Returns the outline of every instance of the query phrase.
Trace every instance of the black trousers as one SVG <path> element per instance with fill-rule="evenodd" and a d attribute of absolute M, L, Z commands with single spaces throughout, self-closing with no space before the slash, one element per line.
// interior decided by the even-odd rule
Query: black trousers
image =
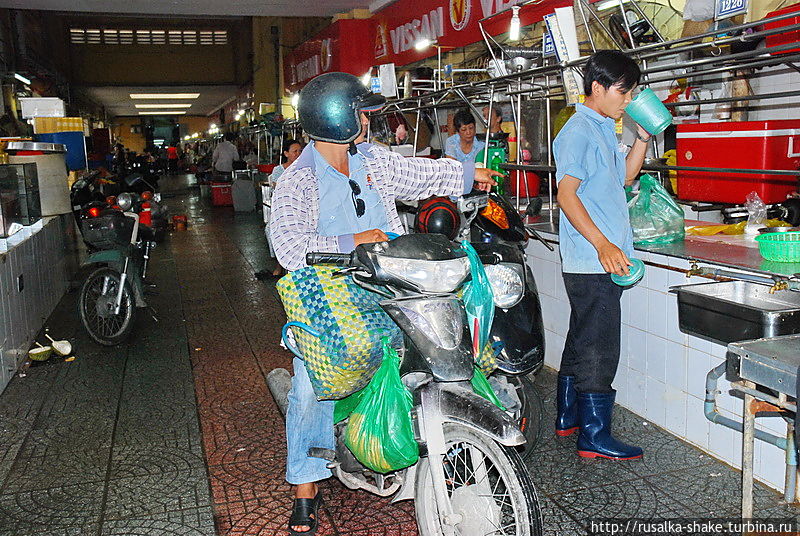
<path fill-rule="evenodd" d="M 563 278 L 571 307 L 570 322 L 560 367 L 560 374 L 575 377 L 575 384 L 577 392 L 613 392 L 612 385 L 619 364 L 620 352 L 621 311 L 620 300 L 623 289 L 611 281 L 609 274 L 586 274 L 564 273 Z"/>

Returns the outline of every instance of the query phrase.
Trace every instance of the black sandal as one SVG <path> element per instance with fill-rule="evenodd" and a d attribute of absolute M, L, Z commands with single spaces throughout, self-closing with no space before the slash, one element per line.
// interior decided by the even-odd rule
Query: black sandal
<path fill-rule="evenodd" d="M 313 536 L 318 528 L 318 511 L 319 507 L 322 503 L 322 496 L 321 491 L 318 491 L 316 496 L 310 499 L 306 498 L 295 499 L 293 504 L 292 513 L 290 517 L 288 526 L 291 536 Z M 305 531 L 297 531 L 291 528 L 295 526 L 307 526 L 310 528 Z"/>

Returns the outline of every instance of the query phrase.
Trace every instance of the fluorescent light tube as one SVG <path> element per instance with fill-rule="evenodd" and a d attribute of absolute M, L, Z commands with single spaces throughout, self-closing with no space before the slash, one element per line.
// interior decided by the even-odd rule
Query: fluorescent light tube
<path fill-rule="evenodd" d="M 182 109 L 191 107 L 191 103 L 168 103 L 154 104 L 156 103 L 148 104 L 138 104 L 138 103 L 134 106 L 139 109 Z"/>
<path fill-rule="evenodd" d="M 195 99 L 199 97 L 200 93 L 135 93 L 130 95 L 130 99 Z"/>

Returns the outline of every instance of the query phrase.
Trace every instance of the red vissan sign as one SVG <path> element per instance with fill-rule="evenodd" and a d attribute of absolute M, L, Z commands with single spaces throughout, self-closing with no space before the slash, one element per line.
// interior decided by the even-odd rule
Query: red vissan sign
<path fill-rule="evenodd" d="M 478 21 L 487 17 L 493 17 L 482 24 L 489 35 L 499 35 L 507 32 L 511 17 L 511 7 L 524 0 L 398 0 L 374 14 L 374 64 L 389 63 L 405 65 L 436 54 L 436 49 L 432 47 L 419 52 L 413 47 L 418 40 L 426 38 L 444 47 L 462 47 L 482 40 Z M 521 6 L 520 19 L 523 26 L 542 20 L 543 16 L 553 12 L 555 8 L 572 5 L 572 0 L 544 0 L 540 3 Z"/>
<path fill-rule="evenodd" d="M 336 71 L 348 72 L 360 77 L 374 64 L 373 41 L 375 23 L 373 19 L 342 19 L 331 24 L 309 40 L 301 44 L 284 57 L 284 77 L 286 89 L 290 92 L 299 91 L 309 80 L 322 73 Z"/>

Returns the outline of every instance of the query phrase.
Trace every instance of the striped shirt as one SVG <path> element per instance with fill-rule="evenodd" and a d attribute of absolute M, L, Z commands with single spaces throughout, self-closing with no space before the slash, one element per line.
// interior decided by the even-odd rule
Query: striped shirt
<path fill-rule="evenodd" d="M 322 236 L 318 231 L 320 207 L 319 190 L 311 144 L 303 150 L 300 157 L 282 175 L 273 193 L 269 237 L 280 264 L 289 270 L 295 270 L 306 266 L 305 257 L 308 252 L 336 252 L 349 253 L 354 247 L 354 235 Z M 382 147 L 368 144 L 360 144 L 357 149 L 364 157 L 364 163 L 385 208 L 390 231 L 399 234 L 403 233 L 403 227 L 395 205 L 395 199 L 414 200 L 424 199 L 435 195 L 448 196 L 462 195 L 472 189 L 474 174 L 474 163 L 460 163 L 450 159 L 407 158 Z"/>

